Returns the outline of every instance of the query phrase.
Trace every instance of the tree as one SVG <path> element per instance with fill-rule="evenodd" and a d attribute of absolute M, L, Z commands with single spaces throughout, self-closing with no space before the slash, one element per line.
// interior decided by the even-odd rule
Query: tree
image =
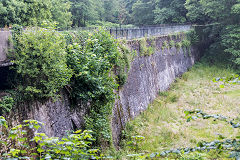
<path fill-rule="evenodd" d="M 59 26 L 57 26 L 64 29 L 70 27 L 72 24 L 72 19 L 71 21 L 72 15 L 70 11 L 71 5 L 69 1 L 63 0 L 52 0 L 52 3 L 53 7 L 51 9 L 52 16 L 54 21 L 58 22 Z"/>
<path fill-rule="evenodd" d="M 157 6 L 155 10 L 154 11 L 154 22 L 157 23 L 182 23 L 186 22 L 186 15 L 187 11 L 184 6 L 185 0 L 175 0 L 171 1 L 161 0 L 157 0 L 156 2 L 156 6 Z"/>
<path fill-rule="evenodd" d="M 104 13 L 104 19 L 105 21 L 114 22 L 116 23 L 117 22 L 118 14 L 118 9 L 119 5 L 117 1 L 115 0 L 105 0 L 103 1 Z"/>
<path fill-rule="evenodd" d="M 41 25 L 41 23 L 45 20 L 51 21 L 52 17 L 51 8 L 52 8 L 52 4 L 50 0 L 32 0 L 23 3 L 26 3 L 27 7 L 27 15 L 21 15 L 26 17 L 25 21 L 26 25 L 27 26 L 36 26 Z"/>
<path fill-rule="evenodd" d="M 204 15 L 204 13 L 203 6 L 201 5 L 199 0 L 186 0 L 185 6 L 188 11 L 187 16 L 189 18 L 190 22 L 199 24 L 203 24 L 207 22 L 208 22 L 208 16 Z"/>
<path fill-rule="evenodd" d="M 0 26 L 3 27 L 7 24 L 7 26 L 15 24 L 26 26 L 40 26 L 43 21 L 54 21 L 58 22 L 60 27 L 64 27 L 65 28 L 70 25 L 71 25 L 71 16 L 69 12 L 70 4 L 68 0 L 31 0 L 25 1 L 27 0 L 0 0 Z"/>
<path fill-rule="evenodd" d="M 128 20 L 130 16 L 126 8 L 126 3 L 123 1 L 121 1 L 119 5 L 118 16 L 118 23 L 121 25 L 129 23 L 128 22 Z"/>
<path fill-rule="evenodd" d="M 73 26 L 79 27 L 84 26 L 86 26 L 86 22 L 98 19 L 98 17 L 97 13 L 95 9 L 95 4 L 93 0 L 71 0 L 72 3 L 71 12 L 73 16 Z"/>
<path fill-rule="evenodd" d="M 240 0 L 187 0 L 185 6 L 188 11 L 187 15 L 192 22 L 199 24 L 210 24 L 205 29 L 206 32 L 208 29 L 208 33 L 210 39 L 211 37 L 214 43 L 210 46 L 209 53 L 216 57 L 226 57 L 226 54 L 232 62 L 233 62 L 237 65 L 240 65 L 240 60 L 239 62 L 240 56 L 239 50 L 240 26 L 239 27 L 240 19 Z M 217 53 L 216 51 L 217 48 Z"/>
<path fill-rule="evenodd" d="M 132 9 L 133 13 L 132 11 L 133 20 L 134 18 L 134 23 L 137 25 L 148 25 L 153 24 L 154 19 L 154 15 L 153 11 L 155 8 L 155 2 L 151 0 L 138 0 L 137 2 L 133 4 Z"/>
<path fill-rule="evenodd" d="M 6 24 L 8 26 L 14 24 L 23 24 L 27 14 L 27 4 L 22 1 L 18 0 L 1 0 L 0 3 L 0 20 L 1 18 L 0 24 L 3 28 Z"/>

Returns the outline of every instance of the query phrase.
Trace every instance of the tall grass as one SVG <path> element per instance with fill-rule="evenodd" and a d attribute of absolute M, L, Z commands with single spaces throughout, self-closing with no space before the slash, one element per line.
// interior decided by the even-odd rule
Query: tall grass
<path fill-rule="evenodd" d="M 127 124 L 124 133 L 124 137 L 120 152 L 118 152 L 118 156 L 124 159 L 124 155 L 132 153 L 132 150 L 128 148 L 127 142 L 131 140 L 131 136 L 136 135 L 140 135 L 145 137 L 145 141 L 141 142 L 141 152 L 145 153 L 160 152 L 169 149 L 195 146 L 200 141 L 211 141 L 219 138 L 219 134 L 225 137 L 232 138 L 240 135 L 238 131 L 226 125 L 222 122 L 216 122 L 209 120 L 197 120 L 187 123 L 183 112 L 186 109 L 201 109 L 210 114 L 220 114 L 231 117 L 236 117 L 239 115 L 240 97 L 240 85 L 226 85 L 224 89 L 219 87 L 220 83 L 215 83 L 211 80 L 215 77 L 224 77 L 235 73 L 236 71 L 223 65 L 212 65 L 203 60 L 196 64 L 190 71 L 183 74 L 181 78 L 178 78 L 169 91 L 160 92 L 158 98 L 153 103 L 149 105 L 148 109 L 132 121 Z M 213 152 L 205 153 L 205 159 L 220 159 L 224 155 Z"/>

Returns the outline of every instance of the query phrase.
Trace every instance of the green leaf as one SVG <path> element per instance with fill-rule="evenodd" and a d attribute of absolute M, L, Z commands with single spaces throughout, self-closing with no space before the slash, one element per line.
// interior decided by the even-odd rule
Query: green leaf
<path fill-rule="evenodd" d="M 221 88 L 222 88 L 226 87 L 223 85 L 218 86 Z"/>

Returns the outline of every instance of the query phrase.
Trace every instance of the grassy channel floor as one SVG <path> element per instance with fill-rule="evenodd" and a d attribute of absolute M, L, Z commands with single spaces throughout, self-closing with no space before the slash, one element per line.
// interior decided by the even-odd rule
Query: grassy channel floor
<path fill-rule="evenodd" d="M 219 135 L 229 138 L 235 138 L 236 136 L 240 136 L 240 129 L 234 129 L 229 125 L 224 122 L 214 121 L 211 119 L 205 120 L 199 119 L 187 122 L 185 117 L 184 110 L 189 109 L 200 109 L 206 113 L 211 114 L 218 114 L 233 118 L 234 117 L 238 117 L 240 112 L 240 85 L 227 85 L 223 88 L 220 88 L 220 82 L 216 83 L 211 80 L 215 77 L 224 77 L 232 74 L 236 72 L 223 66 L 215 66 L 202 62 L 197 64 L 189 71 L 182 75 L 182 77 L 177 79 L 175 83 L 170 87 L 169 91 L 159 93 L 159 97 L 151 104 L 147 110 L 128 124 L 125 132 L 128 137 L 139 135 L 146 137 L 144 141 L 140 143 L 140 153 L 148 153 L 159 152 L 170 149 L 188 147 L 194 147 L 199 141 L 212 141 L 218 139 Z M 115 155 L 116 159 L 129 159 L 122 155 L 132 154 L 133 153 L 127 145 L 127 140 L 123 141 L 123 149 Z M 205 155 L 203 159 L 226 159 L 223 154 L 218 154 L 211 152 Z"/>

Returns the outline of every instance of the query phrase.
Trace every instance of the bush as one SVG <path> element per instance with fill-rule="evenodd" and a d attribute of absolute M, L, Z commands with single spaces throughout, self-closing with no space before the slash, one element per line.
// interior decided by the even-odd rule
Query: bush
<path fill-rule="evenodd" d="M 109 75 L 111 75 L 111 70 L 118 60 L 118 56 L 119 54 L 116 41 L 112 38 L 107 33 L 103 31 L 99 31 L 89 35 L 85 42 L 81 43 L 76 39 L 72 39 L 73 43 L 69 45 L 67 49 L 68 55 L 68 60 L 67 62 L 69 66 L 73 71 L 73 75 L 71 84 L 72 90 L 72 95 L 74 99 L 79 100 L 87 101 L 96 102 L 103 104 L 114 99 L 113 89 L 117 87 L 117 85 L 114 81 L 113 77 Z"/>
<path fill-rule="evenodd" d="M 129 66 L 129 60 L 127 54 L 130 53 L 126 51 L 122 45 L 120 48 L 117 42 L 107 31 L 106 33 L 103 29 L 92 33 L 84 33 L 86 34 L 78 33 L 72 34 L 70 33 L 66 35 L 70 44 L 67 48 L 68 56 L 68 65 L 73 71 L 73 76 L 71 80 L 71 96 L 75 105 L 79 101 L 91 103 L 90 112 L 85 118 L 86 124 L 86 128 L 94 131 L 94 135 L 96 138 L 97 145 L 106 142 L 111 142 L 111 137 L 109 115 L 111 114 L 112 108 L 115 98 L 114 90 L 117 90 L 119 86 L 124 84 L 126 80 L 126 73 Z"/>
<path fill-rule="evenodd" d="M 15 54 L 14 56 L 15 58 L 13 62 L 17 65 L 15 68 L 18 74 L 18 86 L 17 88 L 20 93 L 22 93 L 25 99 L 34 99 L 36 98 L 41 99 L 50 97 L 54 97 L 57 92 L 64 86 L 68 84 L 72 75 L 71 70 L 67 68 L 66 60 L 65 43 L 64 38 L 61 34 L 52 29 L 34 28 L 26 29 L 22 34 L 18 34 L 14 40 Z"/>

